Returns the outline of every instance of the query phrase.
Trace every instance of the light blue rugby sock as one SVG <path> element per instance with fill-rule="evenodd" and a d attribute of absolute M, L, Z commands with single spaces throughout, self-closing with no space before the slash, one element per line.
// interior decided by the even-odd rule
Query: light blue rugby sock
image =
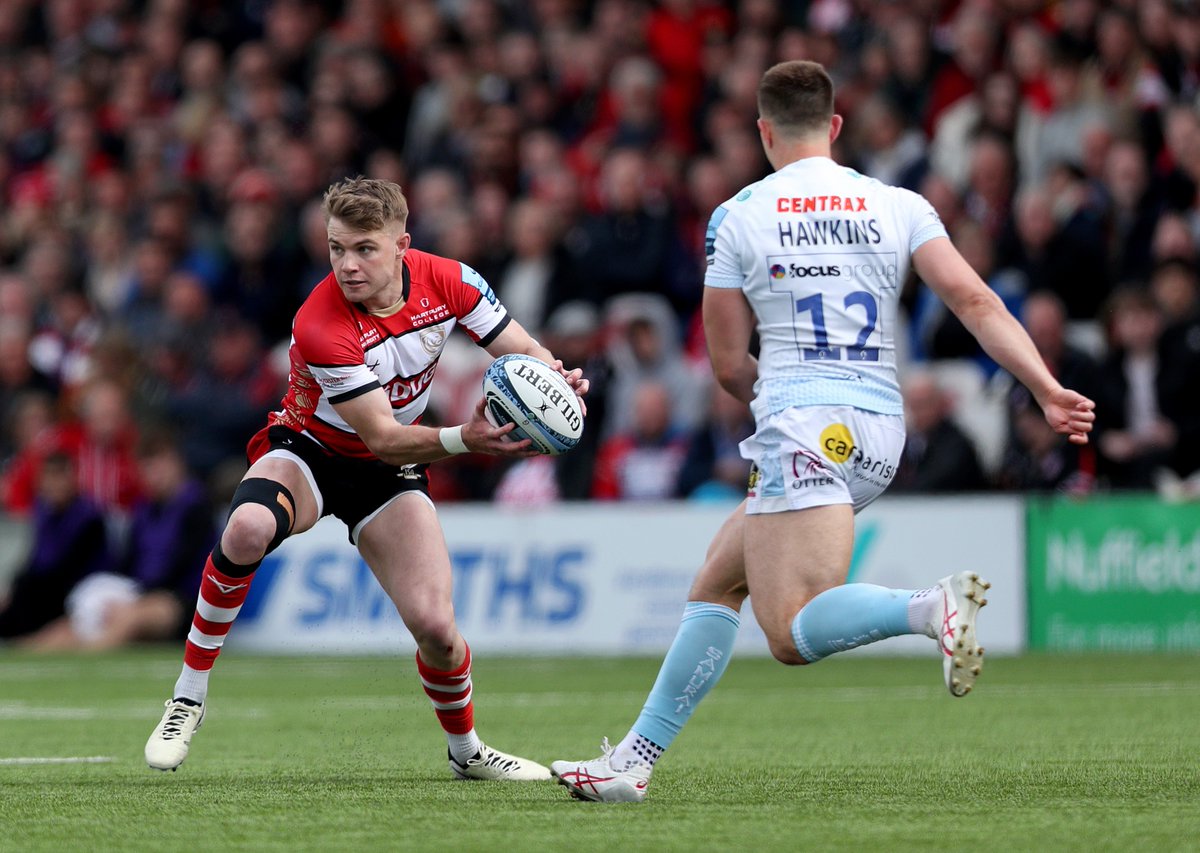
<path fill-rule="evenodd" d="M 703 602 L 688 602 L 679 628 L 641 713 L 631 730 L 664 750 L 670 745 L 706 694 L 717 683 L 727 666 L 740 624 L 739 612 L 723 605 Z"/>
<path fill-rule="evenodd" d="M 811 663 L 836 653 L 891 637 L 918 632 L 910 624 L 909 605 L 916 591 L 893 589 L 872 584 L 854 583 L 831 588 L 813 598 L 794 617 L 791 628 L 793 640 L 801 656 Z"/>

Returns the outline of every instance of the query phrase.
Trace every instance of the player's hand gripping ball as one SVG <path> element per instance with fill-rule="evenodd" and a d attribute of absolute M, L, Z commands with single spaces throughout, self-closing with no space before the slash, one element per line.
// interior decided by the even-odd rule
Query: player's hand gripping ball
<path fill-rule="evenodd" d="M 515 422 L 516 426 L 508 435 L 516 442 L 528 438 L 541 454 L 560 455 L 576 447 L 582 435 L 584 423 L 582 406 L 573 389 L 559 372 L 539 359 L 524 354 L 509 354 L 496 359 L 486 371 L 482 382 L 488 420 L 497 427 Z"/>

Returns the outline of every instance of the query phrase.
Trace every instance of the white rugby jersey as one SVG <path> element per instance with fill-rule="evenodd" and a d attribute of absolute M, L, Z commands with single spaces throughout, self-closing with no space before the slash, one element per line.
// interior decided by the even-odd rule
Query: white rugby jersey
<path fill-rule="evenodd" d="M 743 190 L 714 211 L 706 234 L 706 287 L 742 288 L 756 316 L 761 348 L 753 409 L 757 419 L 793 406 L 846 405 L 886 414 L 903 414 L 896 370 L 894 340 L 899 297 L 914 251 L 927 240 L 947 234 L 932 206 L 917 193 L 878 182 L 821 156 L 795 161 Z"/>
<path fill-rule="evenodd" d="M 487 346 L 508 324 L 511 318 L 484 279 L 475 270 L 460 262 L 409 249 L 403 259 L 403 307 L 386 316 L 371 313 L 345 298 L 332 273 L 317 286 L 298 311 L 294 321 L 290 355 L 289 386 L 280 410 L 268 416 L 268 425 L 282 425 L 311 437 L 336 454 L 362 458 L 375 458 L 359 437 L 337 412 L 333 405 L 381 387 L 387 393 L 396 422 L 407 425 L 419 422 L 429 400 L 429 389 L 448 335 L 458 323 L 481 346 Z"/>

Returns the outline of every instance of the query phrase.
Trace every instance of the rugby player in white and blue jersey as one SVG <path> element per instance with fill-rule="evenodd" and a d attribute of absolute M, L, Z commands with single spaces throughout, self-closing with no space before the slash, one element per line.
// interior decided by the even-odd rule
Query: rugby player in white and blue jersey
<path fill-rule="evenodd" d="M 793 60 L 767 70 L 758 90 L 760 138 L 774 172 L 716 209 L 709 224 L 703 309 L 710 360 L 721 387 L 753 407 L 757 431 L 741 445 L 753 466 L 747 498 L 719 530 L 690 592 L 681 625 L 643 709 L 626 738 L 595 760 L 553 762 L 552 774 L 578 798 L 609 802 L 642 802 L 652 767 L 726 668 L 739 625 L 739 610 L 749 595 L 774 657 L 788 665 L 810 664 L 841 651 L 902 634 L 926 634 L 938 642 L 947 687 L 955 697 L 970 692 L 983 663 L 974 623 L 988 585 L 973 572 L 960 572 L 919 591 L 846 582 L 853 545 L 854 514 L 882 494 L 895 474 L 905 437 L 893 344 L 900 289 L 911 265 L 994 359 L 1031 390 L 1051 427 L 1074 443 L 1085 444 L 1094 419 L 1093 402 L 1061 386 L 1048 371 L 1025 331 L 952 245 L 931 204 L 915 193 L 882 184 L 836 164 L 829 156 L 843 119 L 833 111 L 833 84 L 820 64 Z M 756 329 L 761 343 L 757 360 L 749 349 Z"/>

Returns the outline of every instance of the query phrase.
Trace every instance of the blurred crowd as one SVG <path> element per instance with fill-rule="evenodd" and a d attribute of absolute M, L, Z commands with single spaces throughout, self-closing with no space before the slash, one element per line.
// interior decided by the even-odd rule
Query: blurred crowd
<path fill-rule="evenodd" d="M 439 500 L 553 501 L 731 497 L 743 489 L 747 471 L 736 445 L 752 428 L 748 412 L 711 382 L 698 315 L 704 269 L 703 228 L 713 208 L 768 172 L 755 129 L 757 80 L 776 60 L 815 59 L 832 71 L 847 124 L 834 156 L 865 174 L 924 193 L 966 257 L 1024 323 L 1058 378 L 1098 401 L 1097 440 L 1081 450 L 1049 433 L 1032 403 L 916 279 L 905 284 L 900 342 L 910 436 L 895 488 L 912 491 L 1156 489 L 1172 497 L 1195 496 L 1200 458 L 1200 296 L 1197 281 L 1200 162 L 1200 5 L 1186 0 L 527 0 L 257 0 L 0 0 L 0 493 L 8 513 L 54 515 L 55 475 L 69 465 L 80 497 L 125 532 L 139 513 L 169 501 L 143 470 L 167 434 L 187 476 L 221 512 L 245 467 L 244 445 L 283 393 L 293 311 L 330 268 L 319 199 L 331 181 L 359 174 L 400 182 L 409 198 L 414 246 L 475 266 L 521 323 L 594 382 L 585 443 L 576 453 L 509 464 L 463 456 L 433 467 L 432 490 Z M 428 422 L 462 422 L 475 401 L 487 356 L 458 335 L 441 363 Z"/>

